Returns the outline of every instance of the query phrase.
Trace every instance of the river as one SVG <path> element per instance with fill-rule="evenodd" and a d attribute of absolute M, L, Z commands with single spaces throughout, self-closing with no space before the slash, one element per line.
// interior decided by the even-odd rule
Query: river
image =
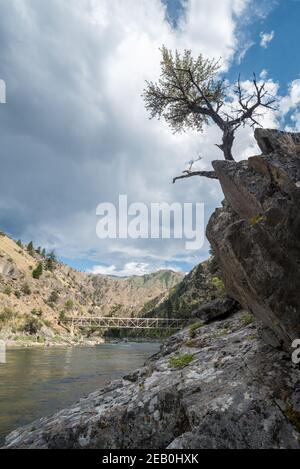
<path fill-rule="evenodd" d="M 141 366 L 149 356 L 158 351 L 160 344 L 147 342 L 145 343 L 134 343 L 102 344 L 95 347 L 54 348 L 8 349 L 6 356 L 6 364 L 0 364 L 0 447 L 6 435 L 17 427 L 31 422 L 36 419 L 53 413 L 71 404 L 82 397 L 102 386 L 109 381 L 116 379 Z"/>

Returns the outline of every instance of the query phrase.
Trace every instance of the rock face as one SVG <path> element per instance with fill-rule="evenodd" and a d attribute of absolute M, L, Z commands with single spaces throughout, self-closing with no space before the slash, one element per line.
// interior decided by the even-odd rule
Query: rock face
<path fill-rule="evenodd" d="M 299 448 L 300 424 L 300 370 L 293 365 L 290 356 L 269 346 L 257 336 L 257 326 L 249 320 L 249 316 L 241 312 L 221 321 L 216 321 L 193 331 L 193 339 L 191 339 L 191 330 L 187 329 L 170 338 L 158 354 L 152 357 L 143 368 L 120 380 L 114 382 L 83 399 L 79 403 L 52 416 L 35 422 L 10 434 L 6 440 L 6 448 L 78 448 L 119 449 L 132 448 L 159 449 L 168 448 L 191 449 L 214 448 Z"/>
<path fill-rule="evenodd" d="M 217 209 L 210 220 L 207 229 L 207 236 L 212 246 L 221 270 L 222 278 L 229 294 L 264 323 L 265 328 L 272 337 L 272 344 L 290 350 L 293 339 L 300 338 L 300 164 L 300 134 L 285 133 L 274 130 L 258 130 L 254 134 L 263 154 L 237 163 L 225 161 L 215 161 L 213 165 L 221 184 L 225 197 L 223 208 Z"/>

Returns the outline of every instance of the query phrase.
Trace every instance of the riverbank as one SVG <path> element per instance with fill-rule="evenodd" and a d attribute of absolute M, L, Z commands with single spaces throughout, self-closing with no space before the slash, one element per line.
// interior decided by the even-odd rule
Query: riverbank
<path fill-rule="evenodd" d="M 226 319 L 213 321 L 206 325 L 199 323 L 176 334 L 166 341 L 159 352 L 148 360 L 145 366 L 95 391 L 87 397 L 51 416 L 34 422 L 11 433 L 6 440 L 6 448 L 96 448 L 100 449 L 151 448 L 163 449 L 242 448 L 300 448 L 300 428 L 298 424 L 300 400 L 297 390 L 300 386 L 300 371 L 293 364 L 290 356 L 267 345 L 260 337 L 260 330 L 248 313 L 239 312 Z"/>

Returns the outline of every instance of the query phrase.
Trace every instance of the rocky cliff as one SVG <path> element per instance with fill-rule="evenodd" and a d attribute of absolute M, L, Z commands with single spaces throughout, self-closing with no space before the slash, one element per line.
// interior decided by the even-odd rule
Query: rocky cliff
<path fill-rule="evenodd" d="M 213 165 L 222 187 L 225 197 L 223 208 L 217 209 L 211 218 L 207 228 L 207 236 L 211 244 L 221 270 L 221 274 L 228 293 L 253 314 L 264 326 L 264 337 L 273 345 L 290 351 L 293 339 L 300 338 L 300 222 L 300 134 L 287 133 L 274 130 L 257 130 L 254 135 L 263 154 L 238 163 L 217 160 Z"/>

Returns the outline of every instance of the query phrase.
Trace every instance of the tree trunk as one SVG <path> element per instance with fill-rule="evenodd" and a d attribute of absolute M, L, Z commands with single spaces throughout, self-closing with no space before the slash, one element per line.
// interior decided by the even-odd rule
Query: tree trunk
<path fill-rule="evenodd" d="M 220 145 L 217 145 L 222 151 L 224 155 L 225 160 L 231 161 L 235 161 L 233 156 L 232 153 L 232 147 L 235 139 L 234 132 L 230 127 L 226 127 L 223 131 L 223 136 L 222 141 L 224 142 Z"/>

